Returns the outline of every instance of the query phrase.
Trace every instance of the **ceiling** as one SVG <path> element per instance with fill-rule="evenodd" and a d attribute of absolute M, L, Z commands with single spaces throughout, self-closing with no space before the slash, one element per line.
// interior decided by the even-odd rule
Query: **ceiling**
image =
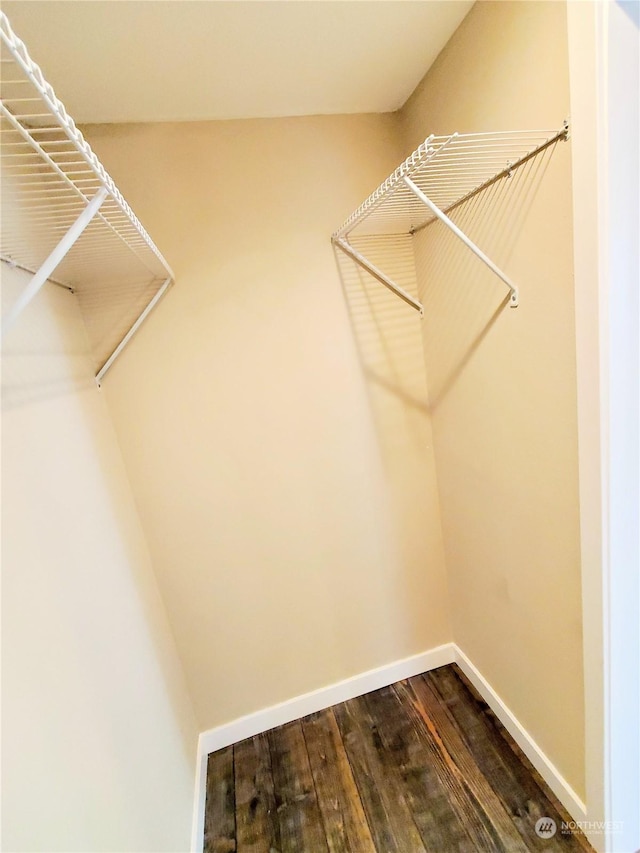
<path fill-rule="evenodd" d="M 401 107 L 474 3 L 470 0 L 346 0 L 129 0 L 7 0 L 2 5 L 14 29 L 78 123 L 198 120 L 393 111 Z"/>

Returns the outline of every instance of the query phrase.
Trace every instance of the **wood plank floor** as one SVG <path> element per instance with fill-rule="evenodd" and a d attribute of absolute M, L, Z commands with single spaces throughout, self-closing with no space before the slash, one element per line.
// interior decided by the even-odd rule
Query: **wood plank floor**
<path fill-rule="evenodd" d="M 593 851 L 582 835 L 561 832 L 562 822 L 571 819 L 457 666 L 452 664 L 321 711 L 211 754 L 208 761 L 204 853 L 457 853 L 541 851 Z M 540 838 L 534 829 L 540 817 L 552 818 L 558 829 L 552 838 Z"/>

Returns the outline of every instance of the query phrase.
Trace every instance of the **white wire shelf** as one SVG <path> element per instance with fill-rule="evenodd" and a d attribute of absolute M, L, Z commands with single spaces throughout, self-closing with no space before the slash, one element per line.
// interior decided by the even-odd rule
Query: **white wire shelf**
<path fill-rule="evenodd" d="M 518 303 L 518 291 L 512 281 L 449 219 L 449 213 L 557 142 L 568 138 L 569 128 L 566 122 L 560 130 L 508 131 L 489 133 L 461 134 L 456 133 L 446 136 L 430 136 L 356 209 L 332 236 L 332 241 L 355 262 L 423 315 L 422 305 L 410 294 L 398 286 L 380 269 L 371 263 L 352 243 L 357 237 L 377 235 L 414 234 L 437 219 L 448 227 L 486 264 L 501 278 L 510 290 L 510 305 L 515 308 Z"/>
<path fill-rule="evenodd" d="M 3 319 L 3 336 L 46 279 L 78 293 L 99 381 L 138 326 L 139 317 L 173 283 L 174 273 L 82 135 L 23 44 L 14 33 L 5 14 L 0 11 L 0 158 L 2 205 L 0 260 L 35 274 L 19 302 Z"/>

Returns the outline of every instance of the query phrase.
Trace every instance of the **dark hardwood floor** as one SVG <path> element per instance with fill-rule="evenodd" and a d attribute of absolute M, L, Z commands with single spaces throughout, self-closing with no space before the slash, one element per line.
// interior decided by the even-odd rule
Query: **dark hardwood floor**
<path fill-rule="evenodd" d="M 593 851 L 582 835 L 562 832 L 562 823 L 570 818 L 484 702 L 455 665 L 449 665 L 321 711 L 211 754 L 208 761 L 204 853 L 450 853 L 477 853 L 481 851 Z M 536 820 L 548 816 L 558 825 L 554 837 L 540 837 L 536 832 Z"/>

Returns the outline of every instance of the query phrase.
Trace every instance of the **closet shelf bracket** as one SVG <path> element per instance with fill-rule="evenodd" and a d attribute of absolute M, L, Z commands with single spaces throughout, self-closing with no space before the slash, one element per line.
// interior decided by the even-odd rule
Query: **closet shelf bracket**
<path fill-rule="evenodd" d="M 510 291 L 509 304 L 511 308 L 517 307 L 519 298 L 518 289 L 509 278 L 475 243 L 437 206 L 429 198 L 409 177 L 403 177 L 404 182 L 420 201 L 447 227 L 486 265 L 506 284 Z"/>
<path fill-rule="evenodd" d="M 405 290 L 394 282 L 377 267 L 369 261 L 360 253 L 349 244 L 345 238 L 333 236 L 332 242 L 337 246 L 350 258 L 363 269 L 369 273 L 378 281 L 399 297 L 405 302 L 419 312 L 420 316 L 424 317 L 424 312 L 422 304 L 413 297 Z"/>
<path fill-rule="evenodd" d="M 35 273 L 14 304 L 3 319 L 0 334 L 0 338 L 4 339 L 7 333 L 27 306 L 37 294 L 82 234 L 98 211 L 108 195 L 107 187 L 102 187 L 92 198 L 87 205 L 56 246 Z"/>
<path fill-rule="evenodd" d="M 105 362 L 101 367 L 95 377 L 96 382 L 99 388 L 103 378 L 113 363 L 145 320 L 173 282 L 173 277 L 168 277 L 163 283 L 157 292 L 131 327 Z"/>

